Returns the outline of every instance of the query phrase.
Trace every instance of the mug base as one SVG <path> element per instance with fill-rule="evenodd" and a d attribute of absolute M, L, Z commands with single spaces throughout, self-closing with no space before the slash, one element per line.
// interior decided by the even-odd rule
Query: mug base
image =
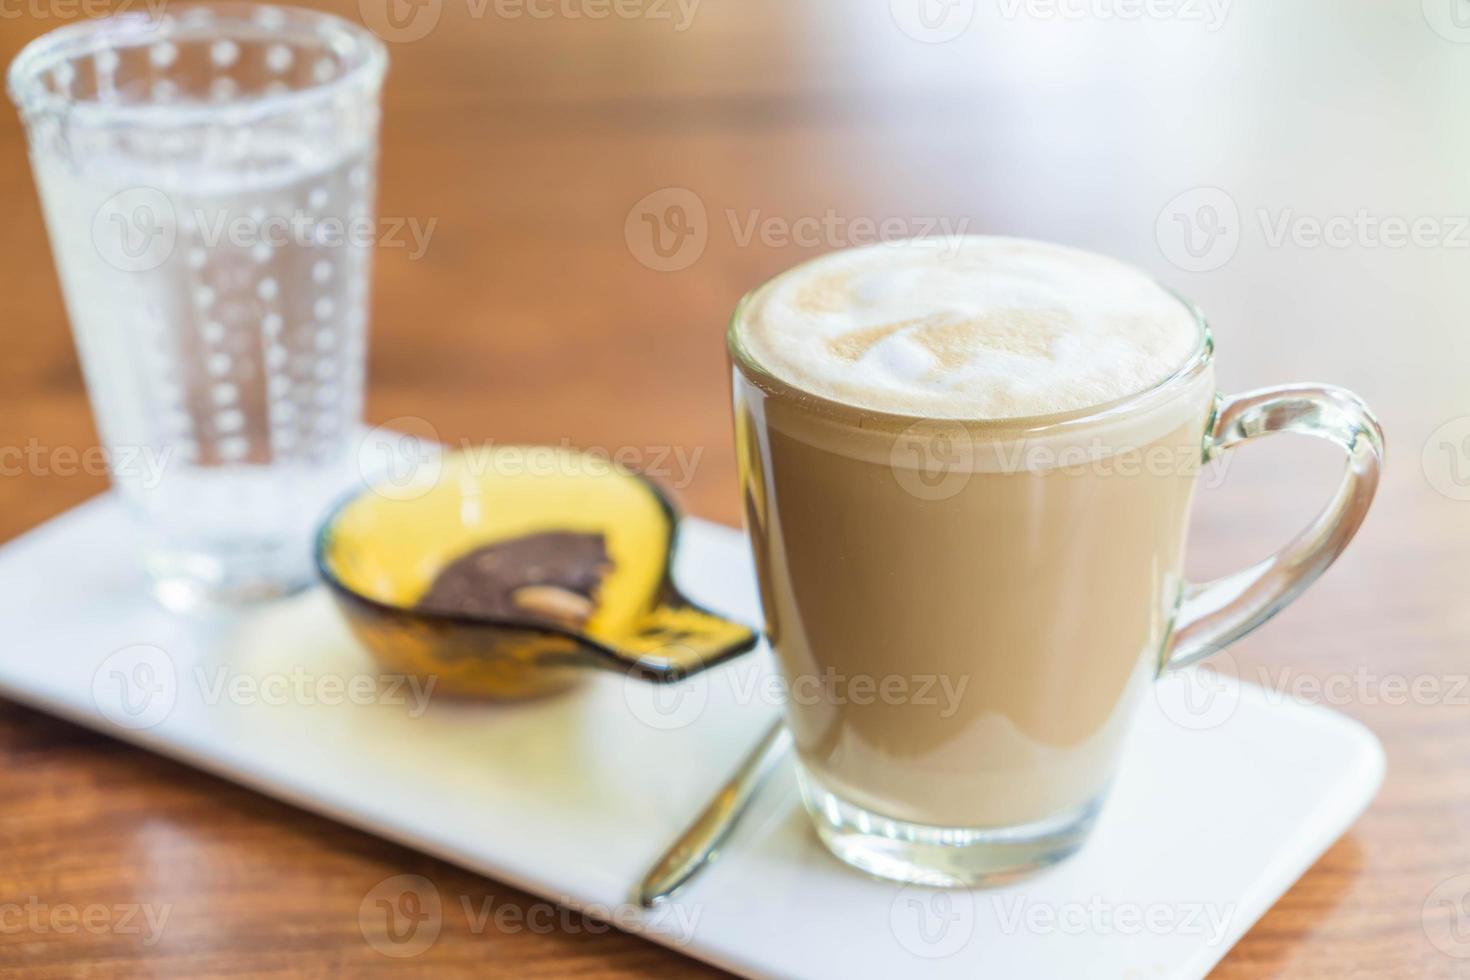
<path fill-rule="evenodd" d="M 1078 807 L 1036 822 L 1000 827 L 971 828 L 925 825 L 886 817 L 850 803 L 827 790 L 798 764 L 797 769 L 803 802 L 824 845 L 843 862 L 876 877 L 932 887 L 979 887 L 1000 885 L 1034 873 L 1066 859 L 1083 845 L 1095 822 L 1105 794 L 1100 794 Z"/>

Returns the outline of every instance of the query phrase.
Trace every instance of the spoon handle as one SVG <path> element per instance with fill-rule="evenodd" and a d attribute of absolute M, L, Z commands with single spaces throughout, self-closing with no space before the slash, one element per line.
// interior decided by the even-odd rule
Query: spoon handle
<path fill-rule="evenodd" d="M 776 719 L 733 774 L 696 818 L 655 864 L 638 886 L 638 899 L 643 907 L 650 908 L 667 898 L 716 857 L 718 849 L 728 836 L 759 787 L 790 748 L 790 735 L 781 720 Z"/>

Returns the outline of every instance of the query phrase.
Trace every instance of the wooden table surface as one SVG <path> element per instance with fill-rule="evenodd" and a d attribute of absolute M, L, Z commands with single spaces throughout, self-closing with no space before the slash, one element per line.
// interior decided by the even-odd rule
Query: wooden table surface
<path fill-rule="evenodd" d="M 653 455 L 677 446 L 692 465 L 669 473 L 690 512 L 734 524 L 738 517 L 721 328 L 741 291 L 801 258 L 871 236 L 953 229 L 1048 238 L 1114 254 L 1146 267 L 1205 307 L 1215 324 L 1221 382 L 1229 390 L 1294 380 L 1336 381 L 1365 395 L 1388 430 L 1389 464 L 1375 510 L 1339 565 L 1289 611 L 1232 650 L 1239 674 L 1333 706 L 1370 726 L 1386 744 L 1389 774 L 1377 801 L 1222 961 L 1217 977 L 1470 977 L 1470 668 L 1470 229 L 1469 28 L 1453 17 L 1455 0 L 1386 4 L 1077 0 L 930 1 L 928 20 L 914 0 L 426 0 L 385 21 L 383 0 L 332 0 L 338 13 L 378 24 L 393 42 L 385 108 L 379 214 L 433 230 L 423 255 L 385 245 L 377 259 L 368 415 L 373 422 L 404 420 L 443 439 L 560 442 Z M 358 908 L 375 884 L 398 873 L 425 874 L 448 899 L 533 907 L 516 891 L 10 703 L 0 705 L 0 966 L 29 976 L 430 974 L 540 976 L 704 975 L 714 971 L 644 941 L 571 916 L 537 929 L 483 929 L 451 913 L 434 947 L 410 961 L 382 957 L 359 934 Z M 9 538 L 104 489 L 105 479 L 64 465 L 96 442 L 16 118 L 0 111 L 0 296 L 5 297 L 5 356 L 0 361 L 0 537 Z M 1189 565 L 1199 577 L 1241 566 L 1278 545 L 1324 501 L 1340 465 L 1328 447 L 1281 439 L 1242 451 L 1199 497 Z M 0 23 L 0 58 L 77 14 L 70 0 L 8 4 Z M 24 908 L 170 907 L 157 941 L 110 918 L 97 930 Z"/>

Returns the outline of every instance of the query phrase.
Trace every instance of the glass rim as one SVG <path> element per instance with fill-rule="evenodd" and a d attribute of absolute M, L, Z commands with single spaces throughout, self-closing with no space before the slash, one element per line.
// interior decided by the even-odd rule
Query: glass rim
<path fill-rule="evenodd" d="M 875 409 L 819 395 L 784 379 L 762 364 L 742 342 L 739 329 L 749 305 L 762 293 L 786 277 L 825 257 L 825 253 L 775 274 L 745 294 L 736 305 L 726 328 L 726 346 L 733 364 L 753 384 L 771 394 L 784 395 L 823 415 L 849 419 L 855 412 L 865 420 L 898 427 L 959 426 L 980 431 L 1036 433 L 1057 428 L 1086 424 L 1128 413 L 1174 390 L 1188 388 L 1188 383 L 1213 363 L 1214 337 L 1209 324 L 1199 307 L 1162 282 L 1151 279 L 1186 309 L 1197 329 L 1197 343 L 1190 355 L 1170 375 L 1148 387 L 1112 400 L 1063 412 L 992 419 L 940 416 Z"/>
<path fill-rule="evenodd" d="M 25 117 L 48 114 L 65 115 L 70 122 L 83 126 L 170 129 L 199 124 L 243 125 L 268 117 L 297 111 L 333 97 L 337 92 L 360 83 L 379 84 L 386 71 L 388 58 L 385 44 L 367 28 L 330 13 L 302 7 L 231 0 L 194 1 L 167 5 L 159 17 L 140 10 L 81 20 L 52 30 L 28 42 L 10 63 L 6 78 L 8 96 Z M 189 14 L 194 11 L 208 11 L 212 23 L 258 33 L 290 26 L 301 28 L 327 26 L 338 32 L 352 48 L 343 59 L 344 69 L 329 79 L 284 92 L 248 94 L 216 102 L 181 103 L 145 102 L 128 103 L 76 98 L 47 90 L 40 82 L 44 74 L 69 58 L 127 47 L 139 47 L 190 31 Z M 222 30 L 220 39 L 241 36 Z"/>

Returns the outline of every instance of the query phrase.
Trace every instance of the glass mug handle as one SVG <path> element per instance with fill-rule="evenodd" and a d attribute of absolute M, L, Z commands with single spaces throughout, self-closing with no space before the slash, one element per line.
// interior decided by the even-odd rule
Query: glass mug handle
<path fill-rule="evenodd" d="M 1337 558 L 1360 526 L 1378 486 L 1383 454 L 1383 433 L 1371 410 L 1357 396 L 1341 388 L 1315 385 L 1293 385 L 1263 389 L 1218 399 L 1204 438 L 1204 462 L 1252 438 L 1283 432 L 1314 436 L 1333 442 L 1343 449 L 1348 459 L 1344 477 L 1331 503 L 1281 551 L 1245 570 L 1202 584 L 1185 584 L 1163 665 L 1166 670 L 1187 666 L 1236 641 L 1267 621 L 1308 587 Z"/>

